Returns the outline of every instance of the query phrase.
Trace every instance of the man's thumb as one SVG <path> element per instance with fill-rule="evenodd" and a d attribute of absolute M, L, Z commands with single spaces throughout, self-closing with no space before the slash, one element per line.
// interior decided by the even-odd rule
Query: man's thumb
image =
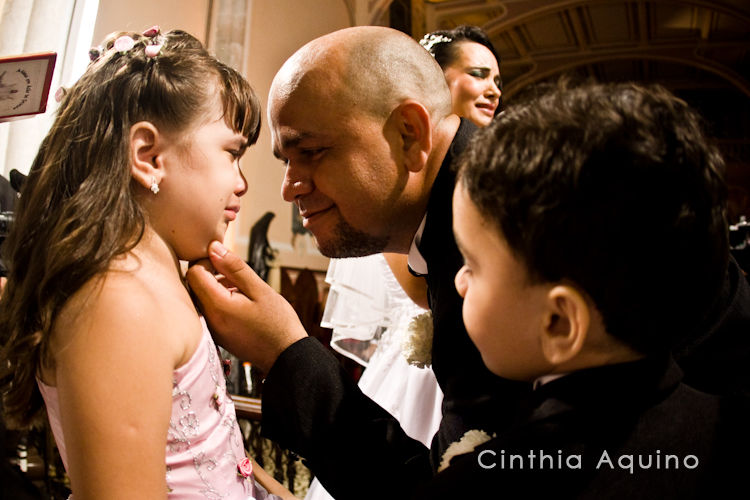
<path fill-rule="evenodd" d="M 213 266 L 216 271 L 224 276 L 227 281 L 237 288 L 248 297 L 252 299 L 253 295 L 257 294 L 258 287 L 266 284 L 241 258 L 226 248 L 223 244 L 218 241 L 213 241 L 209 246 L 209 257 Z"/>

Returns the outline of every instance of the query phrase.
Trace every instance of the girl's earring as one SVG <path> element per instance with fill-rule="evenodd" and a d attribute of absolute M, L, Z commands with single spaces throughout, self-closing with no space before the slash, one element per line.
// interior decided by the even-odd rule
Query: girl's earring
<path fill-rule="evenodd" d="M 159 191 L 159 187 L 156 178 L 152 175 L 150 189 L 152 193 L 156 195 Z"/>

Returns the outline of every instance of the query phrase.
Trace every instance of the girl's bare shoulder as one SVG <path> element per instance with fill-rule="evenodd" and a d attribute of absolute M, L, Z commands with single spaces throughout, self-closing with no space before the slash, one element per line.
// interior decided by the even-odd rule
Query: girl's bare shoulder
<path fill-rule="evenodd" d="M 179 275 L 173 276 L 148 262 L 130 258 L 122 262 L 115 262 L 108 271 L 90 280 L 66 302 L 55 321 L 51 343 L 53 359 L 58 362 L 92 356 L 112 357 L 121 354 L 126 357 L 137 355 L 138 359 L 132 362 L 134 369 L 141 361 L 167 363 L 173 369 L 184 363 L 194 351 L 200 340 L 202 329 L 198 314 L 191 302 L 189 295 L 179 279 Z"/>

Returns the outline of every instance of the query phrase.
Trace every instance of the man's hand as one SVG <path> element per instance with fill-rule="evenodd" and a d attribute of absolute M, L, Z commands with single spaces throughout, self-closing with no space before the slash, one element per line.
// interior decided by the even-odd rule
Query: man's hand
<path fill-rule="evenodd" d="M 187 273 L 188 282 L 193 292 L 217 342 L 240 359 L 249 361 L 266 374 L 277 358 L 287 347 L 307 335 L 296 313 L 288 302 L 267 284 L 239 257 L 226 249 L 220 242 L 214 240 L 209 247 L 210 263 L 204 260 L 192 265 Z M 218 274 L 214 274 L 211 265 Z"/>

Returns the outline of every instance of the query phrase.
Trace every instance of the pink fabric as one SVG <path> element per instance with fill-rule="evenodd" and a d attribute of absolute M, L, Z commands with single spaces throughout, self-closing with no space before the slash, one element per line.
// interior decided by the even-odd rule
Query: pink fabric
<path fill-rule="evenodd" d="M 174 371 L 172 401 L 172 411 L 166 443 L 166 476 L 170 498 L 191 499 L 244 499 L 253 498 L 253 478 L 246 479 L 238 475 L 237 464 L 245 455 L 242 437 L 236 418 L 234 405 L 227 393 L 222 366 L 213 341 L 202 317 L 203 333 L 201 342 L 189 361 Z M 67 469 L 67 457 L 60 419 L 57 389 L 37 381 L 44 398 L 51 427 L 64 464 Z"/>

